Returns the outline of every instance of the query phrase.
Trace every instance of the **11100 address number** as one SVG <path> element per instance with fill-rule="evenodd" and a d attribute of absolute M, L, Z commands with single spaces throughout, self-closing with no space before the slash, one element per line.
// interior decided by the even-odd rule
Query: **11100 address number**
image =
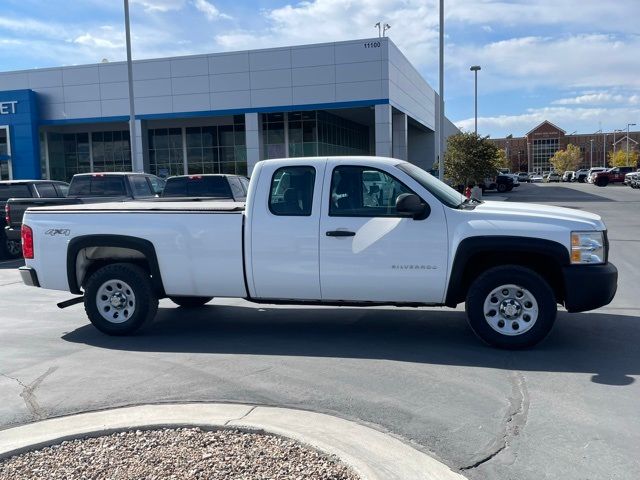
<path fill-rule="evenodd" d="M 382 44 L 378 41 L 373 41 L 375 42 L 370 42 L 364 43 L 364 47 L 367 48 L 379 48 L 381 45 Z"/>

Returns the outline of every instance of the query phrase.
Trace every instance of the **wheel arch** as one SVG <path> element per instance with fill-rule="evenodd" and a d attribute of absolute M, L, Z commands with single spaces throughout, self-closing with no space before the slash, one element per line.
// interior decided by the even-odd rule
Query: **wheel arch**
<path fill-rule="evenodd" d="M 557 302 L 562 303 L 565 297 L 562 271 L 562 267 L 571 264 L 567 248 L 559 242 L 542 239 L 512 236 L 481 236 L 464 239 L 458 246 L 449 279 L 445 301 L 445 305 L 453 307 L 464 301 L 469 288 L 473 280 L 480 274 L 490 268 L 503 265 L 517 265 L 530 268 L 538 273 L 548 282 L 555 294 Z"/>
<path fill-rule="evenodd" d="M 164 288 L 154 245 L 150 241 L 131 236 L 107 234 L 100 235 L 88 235 L 76 237 L 70 241 L 67 251 L 67 277 L 70 291 L 75 294 L 82 294 L 80 288 L 88 277 L 97 269 L 108 264 L 126 261 L 139 265 L 145 269 L 150 275 L 153 286 L 159 296 L 165 296 Z"/>

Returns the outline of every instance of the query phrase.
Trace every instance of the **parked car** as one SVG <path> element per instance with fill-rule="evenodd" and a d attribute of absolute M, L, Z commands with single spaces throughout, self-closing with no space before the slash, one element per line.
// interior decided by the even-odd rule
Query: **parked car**
<path fill-rule="evenodd" d="M 18 258 L 21 254 L 20 237 L 8 237 L 5 230 L 8 224 L 9 212 L 7 205 L 7 200 L 15 198 L 29 199 L 36 198 L 64 198 L 68 191 L 68 184 L 64 182 L 44 180 L 13 180 L 11 181 L 0 181 L 0 211 L 5 212 L 5 216 L 0 216 L 0 257 L 7 258 Z"/>
<path fill-rule="evenodd" d="M 556 172 L 549 172 L 545 177 L 545 181 L 549 183 L 552 182 L 554 182 L 559 183 L 561 179 L 560 175 Z"/>
<path fill-rule="evenodd" d="M 640 188 L 640 170 L 636 172 L 632 173 L 629 181 L 629 185 L 633 188 Z"/>
<path fill-rule="evenodd" d="M 555 321 L 558 302 L 571 313 L 599 308 L 613 300 L 617 286 L 617 270 L 608 260 L 606 226 L 598 215 L 560 207 L 470 200 L 416 166 L 399 160 L 379 157 L 310 157 L 303 160 L 281 159 L 258 162 L 252 174 L 247 202 L 204 202 L 195 210 L 190 203 L 167 203 L 161 212 L 153 202 L 116 203 L 36 208 L 26 211 L 23 228 L 23 249 L 27 264 L 19 270 L 25 284 L 46 289 L 65 290 L 80 296 L 90 321 L 99 330 L 110 335 L 129 335 L 155 319 L 159 299 L 167 297 L 185 307 L 202 306 L 214 297 L 235 297 L 258 303 L 278 304 L 455 306 L 464 301 L 470 326 L 481 339 L 497 347 L 515 349 L 534 345 L 546 336 Z M 363 173 L 378 170 L 393 181 L 395 194 L 386 205 L 367 206 L 363 194 Z M 271 195 L 285 176 L 290 176 L 289 186 L 282 197 Z"/>
<path fill-rule="evenodd" d="M 572 179 L 573 182 L 583 183 L 587 181 L 588 173 L 589 175 L 589 170 L 587 169 L 580 169 L 575 172 L 575 173 Z"/>
<path fill-rule="evenodd" d="M 587 175 L 587 182 L 589 183 L 593 183 L 595 178 L 595 174 L 602 171 L 606 170 L 606 168 L 604 167 L 593 167 L 595 168 L 590 168 Z"/>
<path fill-rule="evenodd" d="M 574 176 L 575 172 L 573 171 L 565 171 L 562 176 L 562 182 L 571 182 Z"/>
<path fill-rule="evenodd" d="M 593 183 L 598 186 L 602 187 L 614 183 L 621 183 L 625 181 L 625 175 L 631 172 L 636 168 L 629 166 L 621 166 L 612 168 L 599 172 L 594 173 L 594 178 Z"/>
<path fill-rule="evenodd" d="M 5 234 L 8 240 L 19 244 L 21 227 L 24 213 L 29 207 L 36 207 L 62 205 L 73 205 L 89 203 L 101 203 L 111 201 L 127 201 L 157 197 L 164 185 L 164 180 L 149 174 L 128 172 L 122 173 L 111 172 L 107 173 L 90 173 L 74 175 L 69 186 L 67 196 L 61 197 L 12 198 L 7 201 L 5 207 L 5 213 L 6 221 Z"/>
<path fill-rule="evenodd" d="M 625 176 L 623 183 L 626 185 L 631 185 L 631 179 L 634 174 L 638 172 L 636 171 L 633 171 L 626 173 Z M 640 171 L 639 169 L 638 171 Z"/>
<path fill-rule="evenodd" d="M 542 175 L 537 173 L 535 173 L 530 176 L 530 182 L 533 183 L 542 183 L 543 181 L 544 180 Z"/>
<path fill-rule="evenodd" d="M 216 174 L 204 174 L 202 175 L 174 176 L 166 179 L 166 184 L 160 197 L 174 201 L 191 198 L 225 200 L 244 202 L 246 199 L 248 189 L 249 181 L 246 177 L 238 175 Z"/>
<path fill-rule="evenodd" d="M 518 180 L 521 182 L 526 182 L 526 183 L 530 182 L 530 174 L 526 172 L 518 172 L 517 177 L 518 175 Z"/>

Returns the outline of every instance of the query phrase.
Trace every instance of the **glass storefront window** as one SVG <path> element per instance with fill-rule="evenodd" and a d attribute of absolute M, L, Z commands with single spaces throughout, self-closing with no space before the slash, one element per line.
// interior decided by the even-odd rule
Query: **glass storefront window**
<path fill-rule="evenodd" d="M 115 131 L 95 132 L 91 133 L 91 146 L 93 154 L 93 171 L 98 172 L 113 172 L 132 171 L 130 148 L 130 140 L 129 131 L 124 130 L 122 131 Z"/>

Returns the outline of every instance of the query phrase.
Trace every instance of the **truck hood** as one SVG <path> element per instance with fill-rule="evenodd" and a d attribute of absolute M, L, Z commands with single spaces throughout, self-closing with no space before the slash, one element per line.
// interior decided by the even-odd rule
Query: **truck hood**
<path fill-rule="evenodd" d="M 560 207 L 538 204 L 514 202 L 486 201 L 480 204 L 473 210 L 483 216 L 491 216 L 493 214 L 503 220 L 511 218 L 515 220 L 528 220 L 538 223 L 542 222 L 572 224 L 572 229 L 580 228 L 584 230 L 602 230 L 606 229 L 605 225 L 600 216 L 596 214 L 575 209 Z"/>

